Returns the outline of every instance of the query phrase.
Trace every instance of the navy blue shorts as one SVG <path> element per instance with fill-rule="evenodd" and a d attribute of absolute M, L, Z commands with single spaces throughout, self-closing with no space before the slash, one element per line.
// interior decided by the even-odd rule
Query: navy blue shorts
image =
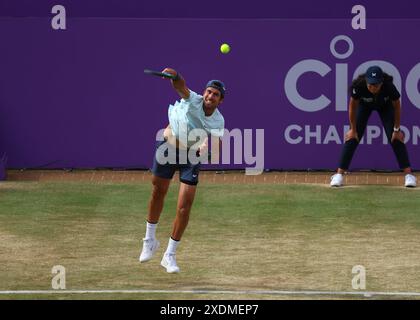
<path fill-rule="evenodd" d="M 165 148 L 167 148 L 165 152 L 159 152 L 159 147 L 167 142 L 165 141 L 159 141 L 156 146 L 156 149 L 153 161 L 152 173 L 156 176 L 162 178 L 168 179 L 172 179 L 176 171 L 179 170 L 180 180 L 183 183 L 190 185 L 197 185 L 200 167 L 200 163 L 192 164 L 186 155 L 188 151 L 180 150 L 169 144 L 166 144 Z M 170 151 L 177 156 L 168 163 L 163 163 L 162 158 L 162 154 L 167 158 Z M 179 152 L 183 152 L 182 156 Z M 161 159 L 161 161 L 157 160 Z"/>

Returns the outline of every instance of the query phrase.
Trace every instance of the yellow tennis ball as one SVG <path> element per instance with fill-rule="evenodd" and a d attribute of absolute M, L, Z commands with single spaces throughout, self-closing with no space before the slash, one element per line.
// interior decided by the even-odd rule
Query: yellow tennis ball
<path fill-rule="evenodd" d="M 225 43 L 221 45 L 220 50 L 223 54 L 226 54 L 230 52 L 230 46 L 227 44 Z"/>

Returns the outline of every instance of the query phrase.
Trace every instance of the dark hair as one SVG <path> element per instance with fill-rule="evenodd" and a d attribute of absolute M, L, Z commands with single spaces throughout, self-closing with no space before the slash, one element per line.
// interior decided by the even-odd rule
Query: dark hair
<path fill-rule="evenodd" d="M 366 74 L 364 73 L 365 74 L 360 74 L 357 78 L 353 80 L 349 90 L 351 94 L 352 88 L 362 85 L 366 86 L 367 85 L 366 80 Z M 393 76 L 390 75 L 384 72 L 383 73 L 383 82 L 386 83 L 393 83 Z"/>
<path fill-rule="evenodd" d="M 225 98 L 224 97 L 226 90 L 226 88 L 223 82 L 219 80 L 211 80 L 207 83 L 206 88 L 211 87 L 212 87 L 218 90 L 221 94 L 221 98 Z"/>

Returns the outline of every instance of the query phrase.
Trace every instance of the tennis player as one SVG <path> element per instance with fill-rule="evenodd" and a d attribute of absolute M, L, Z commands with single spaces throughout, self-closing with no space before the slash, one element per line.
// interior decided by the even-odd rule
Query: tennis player
<path fill-rule="evenodd" d="M 217 142 L 224 134 L 224 118 L 217 108 L 223 101 L 226 92 L 225 85 L 220 80 L 212 80 L 208 82 L 202 96 L 196 93 L 188 88 L 184 79 L 178 72 L 170 68 L 165 68 L 163 72 L 172 74 L 176 78 L 170 80 L 174 89 L 182 99 L 170 106 L 168 111 L 169 123 L 164 132 L 164 140 L 158 142 L 153 163 L 152 174 L 152 193 L 148 208 L 148 213 L 146 225 L 146 233 L 143 239 L 143 247 L 139 259 L 141 263 L 148 261 L 153 257 L 160 244 L 156 237 L 156 229 L 164 204 L 164 200 L 175 172 L 179 170 L 180 186 L 176 214 L 171 235 L 165 252 L 160 264 L 165 268 L 168 273 L 179 273 L 180 269 L 177 264 L 176 257 L 176 251 L 188 223 L 193 202 L 195 197 L 200 167 L 200 162 L 191 161 L 189 156 L 185 161 L 181 161 L 181 154 L 201 154 L 208 151 L 208 139 L 216 136 Z M 193 150 L 196 141 L 185 139 L 193 129 L 204 131 L 207 137 L 199 147 Z M 169 153 L 176 154 L 175 162 L 164 162 Z"/>

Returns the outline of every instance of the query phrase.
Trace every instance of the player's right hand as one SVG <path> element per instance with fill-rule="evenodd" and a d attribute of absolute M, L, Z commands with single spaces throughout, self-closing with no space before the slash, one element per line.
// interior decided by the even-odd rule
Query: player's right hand
<path fill-rule="evenodd" d="M 345 142 L 346 142 L 352 139 L 356 139 L 359 143 L 359 138 L 356 130 L 351 129 L 346 133 L 345 138 Z"/>
<path fill-rule="evenodd" d="M 171 68 L 166 68 L 161 72 L 166 73 L 168 73 L 173 75 L 176 76 L 178 74 L 177 71 Z"/>
<path fill-rule="evenodd" d="M 171 74 L 175 76 L 176 76 L 176 78 L 171 80 L 172 85 L 177 92 L 180 96 L 180 97 L 184 99 L 188 99 L 190 95 L 190 92 L 186 85 L 186 83 L 183 77 L 175 70 L 171 68 L 165 68 L 162 72 Z"/>

